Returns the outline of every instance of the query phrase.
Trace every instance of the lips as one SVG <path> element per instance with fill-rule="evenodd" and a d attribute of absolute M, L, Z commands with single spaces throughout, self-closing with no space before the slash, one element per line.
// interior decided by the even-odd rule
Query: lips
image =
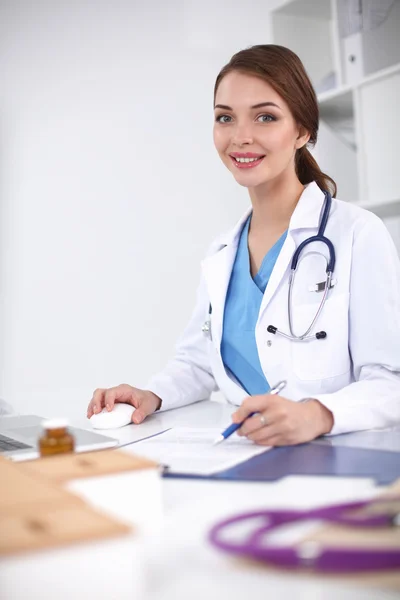
<path fill-rule="evenodd" d="M 232 153 L 229 155 L 232 161 L 236 168 L 243 169 L 249 169 L 257 167 L 262 162 L 266 155 L 262 155 L 253 153 Z"/>
<path fill-rule="evenodd" d="M 233 152 L 229 154 L 231 155 L 229 156 L 236 158 L 260 158 L 265 156 L 266 155 L 255 153 L 250 153 L 252 152 L 243 153 Z"/>

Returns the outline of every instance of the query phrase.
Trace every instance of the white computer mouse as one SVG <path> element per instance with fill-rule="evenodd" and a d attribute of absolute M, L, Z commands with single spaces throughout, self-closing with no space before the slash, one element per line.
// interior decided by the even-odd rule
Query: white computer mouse
<path fill-rule="evenodd" d="M 108 429 L 119 428 L 131 423 L 132 415 L 135 409 L 130 404 L 120 403 L 116 403 L 112 411 L 109 411 L 105 408 L 99 413 L 93 415 L 89 420 L 93 428 L 100 429 Z"/>

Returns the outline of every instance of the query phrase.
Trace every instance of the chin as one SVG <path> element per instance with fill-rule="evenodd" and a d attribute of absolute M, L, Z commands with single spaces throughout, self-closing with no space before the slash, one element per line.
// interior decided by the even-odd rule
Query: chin
<path fill-rule="evenodd" d="M 243 173 L 232 173 L 237 183 L 242 186 L 248 188 L 254 188 L 264 184 L 268 182 L 271 178 L 265 175 L 263 176 L 247 173 Z"/>

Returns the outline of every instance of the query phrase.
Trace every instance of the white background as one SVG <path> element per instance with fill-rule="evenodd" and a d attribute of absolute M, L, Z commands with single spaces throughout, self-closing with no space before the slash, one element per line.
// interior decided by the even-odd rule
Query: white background
<path fill-rule="evenodd" d="M 81 418 L 94 388 L 126 382 L 140 386 L 171 357 L 175 341 L 191 313 L 199 274 L 199 263 L 214 235 L 232 226 L 249 203 L 246 190 L 237 186 L 218 158 L 212 144 L 212 99 L 215 76 L 234 52 L 251 44 L 271 42 L 269 11 L 281 1 L 241 0 L 210 1 L 178 0 L 162 1 L 106 0 L 0 0 L 0 394 L 20 412 Z M 391 231 L 400 237 L 399 220 L 392 220 Z"/>

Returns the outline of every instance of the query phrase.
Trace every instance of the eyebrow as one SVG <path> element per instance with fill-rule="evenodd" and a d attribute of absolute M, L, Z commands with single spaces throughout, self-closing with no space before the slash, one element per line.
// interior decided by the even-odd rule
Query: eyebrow
<path fill-rule="evenodd" d="M 277 107 L 280 111 L 281 110 L 279 106 L 276 104 L 272 102 L 263 102 L 258 104 L 251 106 L 251 109 L 257 109 L 269 106 Z M 215 109 L 219 108 L 220 109 L 232 111 L 233 110 L 230 106 L 221 104 L 217 104 L 214 108 Z"/>

